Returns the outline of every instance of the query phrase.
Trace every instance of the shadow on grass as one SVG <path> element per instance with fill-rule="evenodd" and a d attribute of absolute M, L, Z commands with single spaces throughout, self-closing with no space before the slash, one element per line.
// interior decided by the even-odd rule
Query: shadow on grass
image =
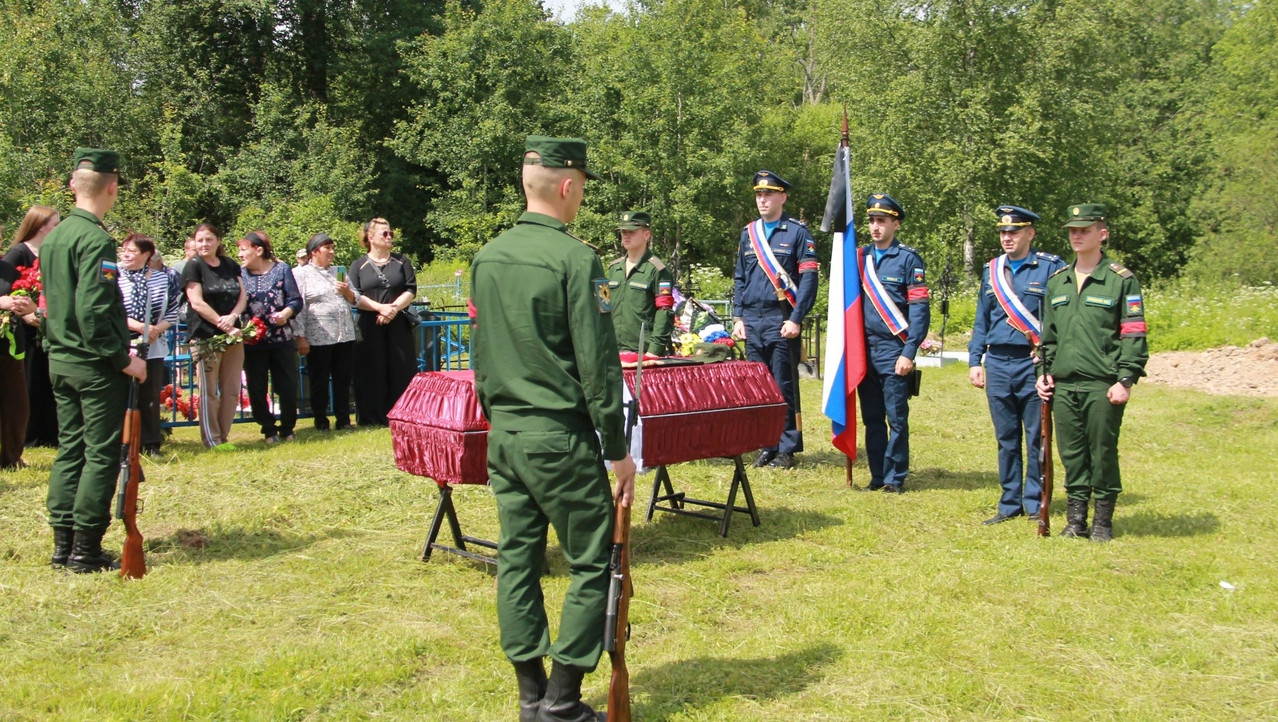
<path fill-rule="evenodd" d="M 836 660 L 840 655 L 838 648 L 830 644 L 820 644 L 803 650 L 773 657 L 733 658 L 702 657 L 639 670 L 631 677 L 632 691 L 648 695 L 634 710 L 634 719 L 666 720 L 681 712 L 712 706 L 717 700 L 734 697 L 756 700 L 774 700 L 799 693 L 821 677 L 820 669 Z"/>
<path fill-rule="evenodd" d="M 632 565 L 639 566 L 648 563 L 675 563 L 702 558 L 710 550 L 723 548 L 732 549 L 763 543 L 793 538 L 812 530 L 822 529 L 842 523 L 839 518 L 814 511 L 777 507 L 773 508 L 759 508 L 761 526 L 753 527 L 748 514 L 734 513 L 727 539 L 719 535 L 719 522 L 676 514 L 658 512 L 651 523 L 633 527 L 631 541 L 635 551 L 632 557 Z M 645 507 L 635 509 L 641 513 L 645 511 Z M 738 504 L 744 504 L 739 495 Z"/>
<path fill-rule="evenodd" d="M 163 560 L 165 564 L 198 564 L 230 560 L 256 560 L 302 550 L 324 540 L 351 536 L 354 532 L 338 529 L 312 534 L 289 534 L 267 529 L 224 528 L 213 531 L 197 529 L 178 529 L 166 534 L 150 536 L 145 540 L 145 549 L 149 553 L 170 555 Z"/>
<path fill-rule="evenodd" d="M 961 472 L 935 467 L 912 470 L 906 481 L 906 490 L 923 491 L 931 489 L 958 490 L 976 490 L 999 489 L 1000 483 L 996 469 L 985 472 Z"/>
<path fill-rule="evenodd" d="M 1122 514 L 1121 500 L 1125 500 L 1125 495 L 1120 500 L 1118 511 L 1115 516 L 1115 526 L 1117 535 L 1172 537 L 1188 537 L 1215 533 L 1221 526 L 1218 516 L 1209 512 L 1199 512 L 1184 514 L 1169 514 L 1153 512 L 1140 512 L 1129 515 Z"/>

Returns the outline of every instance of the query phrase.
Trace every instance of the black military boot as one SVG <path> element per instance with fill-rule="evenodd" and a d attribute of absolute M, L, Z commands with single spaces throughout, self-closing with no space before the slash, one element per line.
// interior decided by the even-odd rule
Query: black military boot
<path fill-rule="evenodd" d="M 1087 526 L 1088 506 L 1087 501 L 1083 500 L 1067 499 L 1067 526 L 1060 532 L 1060 536 L 1074 538 L 1088 538 Z"/>
<path fill-rule="evenodd" d="M 56 566 L 65 567 L 71 554 L 73 545 L 74 533 L 73 528 L 67 527 L 53 527 L 54 545 L 54 549 L 51 561 L 51 565 Z"/>
<path fill-rule="evenodd" d="M 77 573 L 89 573 L 120 569 L 120 565 L 114 556 L 104 551 L 101 547 L 101 541 L 106 530 L 94 530 L 90 531 L 76 531 L 70 556 L 68 560 L 68 568 Z"/>
<path fill-rule="evenodd" d="M 1111 541 L 1113 537 L 1112 520 L 1115 507 L 1116 499 L 1100 500 L 1095 500 L 1094 521 L 1090 539 L 1097 542 L 1106 542 Z"/>
<path fill-rule="evenodd" d="M 545 694 L 547 686 L 547 677 L 542 659 L 538 659 L 513 663 L 518 681 L 520 714 L 519 718 L 520 722 L 536 722 L 541 701 Z"/>
<path fill-rule="evenodd" d="M 545 692 L 535 722 L 601 722 L 607 718 L 581 701 L 581 686 L 585 671 L 553 661 L 552 668 Z"/>

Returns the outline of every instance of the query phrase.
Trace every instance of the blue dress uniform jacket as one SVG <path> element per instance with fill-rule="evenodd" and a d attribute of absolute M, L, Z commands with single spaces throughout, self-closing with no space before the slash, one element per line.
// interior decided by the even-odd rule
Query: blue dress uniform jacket
<path fill-rule="evenodd" d="M 1041 498 L 1041 474 L 1036 450 L 1041 430 L 1041 402 L 1035 390 L 1035 371 L 1030 340 L 1008 323 L 1008 316 L 994 294 L 987 263 L 983 271 L 972 338 L 969 344 L 969 367 L 981 366 L 983 359 L 985 370 L 985 389 L 998 444 L 999 477 L 1002 490 L 998 510 L 1003 516 L 1037 515 Z M 1041 322 L 1048 278 L 1066 265 L 1060 257 L 1031 249 L 1029 255 L 1011 277 L 1013 291 L 1029 312 Z M 1022 460 L 1022 437 L 1026 454 Z"/>
<path fill-rule="evenodd" d="M 750 239 L 748 227 L 743 228 L 740 237 L 734 277 L 733 316 L 742 319 L 746 328 L 746 359 L 767 364 L 787 403 L 787 422 L 779 445 L 766 451 L 794 454 L 803 450 L 802 433 L 797 420 L 801 411 L 796 376 L 800 346 L 800 338 L 786 339 L 780 336 L 781 326 L 788 320 L 800 325 L 814 305 L 818 286 L 818 264 L 814 240 L 803 222 L 782 214 L 768 241 L 779 265 L 797 285 L 796 304 L 792 307 L 787 300 L 778 300 L 776 289 L 760 264 Z"/>
<path fill-rule="evenodd" d="M 930 296 L 926 283 L 926 268 L 923 259 L 915 249 L 894 240 L 881 257 L 875 260 L 877 275 L 888 295 L 905 314 L 909 323 L 904 342 L 891 332 L 868 298 L 862 303 L 866 338 L 871 350 L 891 348 L 897 350 L 896 355 L 914 359 L 920 345 L 926 338 L 930 323 Z M 865 254 L 874 254 L 873 244 L 864 248 Z"/>
<path fill-rule="evenodd" d="M 733 317 L 777 318 L 779 323 L 788 319 L 800 325 L 815 304 L 818 282 L 815 243 L 808 229 L 802 222 L 783 214 L 768 241 L 779 264 L 799 286 L 796 292 L 797 305 L 791 308 L 788 302 L 778 301 L 776 291 L 767 275 L 760 266 L 750 240 L 747 226 L 741 232 L 734 276 Z"/>
<path fill-rule="evenodd" d="M 926 338 L 930 323 L 930 296 L 926 281 L 926 265 L 916 250 L 895 240 L 875 262 L 876 273 L 887 295 L 905 315 L 909 324 L 904 341 L 890 331 L 868 297 L 863 300 L 863 315 L 867 345 L 867 374 L 858 388 L 868 462 L 871 473 L 870 489 L 888 486 L 899 489 L 903 487 L 909 468 L 909 379 L 894 373 L 898 357 L 914 358 L 920 345 Z M 861 251 L 870 256 L 875 251 L 871 244 Z"/>
<path fill-rule="evenodd" d="M 989 278 L 989 263 L 983 267 L 972 338 L 968 346 L 970 367 L 980 366 L 988 347 L 1024 347 L 1026 359 L 1030 352 L 1030 342 L 1023 334 L 1007 323 L 1007 315 L 995 297 Z M 1066 265 L 1059 256 L 1031 249 L 1030 253 L 1018 270 L 1012 274 L 1012 287 L 1017 296 L 1030 312 L 1041 322 L 1043 318 L 1043 302 L 1045 297 L 1048 278 Z"/>

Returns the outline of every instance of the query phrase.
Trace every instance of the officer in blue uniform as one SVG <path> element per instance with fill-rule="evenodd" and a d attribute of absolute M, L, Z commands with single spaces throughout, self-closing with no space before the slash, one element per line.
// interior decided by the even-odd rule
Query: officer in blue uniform
<path fill-rule="evenodd" d="M 982 523 L 988 526 L 1025 514 L 1032 519 L 1038 515 L 1041 496 L 1041 478 L 1037 450 L 1041 428 L 1041 403 L 1036 391 L 1032 336 L 1041 336 L 1042 313 L 1048 278 L 1065 265 L 1060 257 L 1034 249 L 1036 213 L 1020 207 L 1006 205 L 996 208 L 997 225 L 1004 254 L 984 266 L 969 354 L 969 376 L 972 386 L 985 389 L 998 444 L 999 477 L 1002 490 L 996 514 Z M 996 295 L 991 269 L 996 267 L 1003 277 Z M 1013 296 L 1022 305 L 1018 308 L 1011 300 Z M 1022 434 L 1026 453 L 1022 460 Z M 1013 313 L 1010 317 L 1005 302 Z"/>
<path fill-rule="evenodd" d="M 910 379 L 915 372 L 914 359 L 920 345 L 926 338 L 930 322 L 929 292 L 924 261 L 916 250 L 899 242 L 895 236 L 905 215 L 901 205 L 887 194 L 874 193 L 866 199 L 872 243 L 861 249 L 863 263 L 869 276 L 871 267 L 879 283 L 864 287 L 863 315 L 867 348 L 867 373 L 858 388 L 871 483 L 862 490 L 902 494 L 909 467 L 909 413 Z"/>
<path fill-rule="evenodd" d="M 791 184 L 771 171 L 761 170 L 753 177 L 756 205 L 761 218 L 742 229 L 734 274 L 733 335 L 746 341 L 746 359 L 767 364 L 788 405 L 786 426 L 778 446 L 762 449 L 754 463 L 755 467 L 770 466 L 787 469 L 794 466 L 794 454 L 803 451 L 800 399 L 796 373 L 799 360 L 801 325 L 815 302 L 818 283 L 818 264 L 814 241 L 804 223 L 783 213 Z M 764 258 L 760 258 L 756 247 L 764 250 Z"/>

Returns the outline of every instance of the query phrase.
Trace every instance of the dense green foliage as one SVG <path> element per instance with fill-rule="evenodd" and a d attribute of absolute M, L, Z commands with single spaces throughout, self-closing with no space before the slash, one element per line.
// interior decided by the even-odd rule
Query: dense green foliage
<path fill-rule="evenodd" d="M 1113 251 L 1147 280 L 1174 277 L 1188 264 L 1196 278 L 1261 283 L 1278 275 L 1273 255 L 1278 221 L 1278 50 L 1278 13 L 1272 4 L 1225 0 L 943 0 L 926 4 L 902 0 L 643 0 L 618 10 L 587 6 L 568 22 L 554 19 L 537 0 L 287 0 L 4 0 L 0 10 L 0 218 L 10 229 L 30 202 L 69 203 L 64 187 L 69 152 L 80 144 L 120 148 L 133 182 L 110 221 L 152 234 L 173 251 L 198 221 L 209 220 L 231 233 L 258 225 L 286 243 L 320 229 L 345 235 L 372 215 L 386 216 L 402 233 L 405 249 L 423 262 L 436 256 L 463 261 L 521 211 L 517 161 L 526 132 L 585 136 L 605 181 L 591 185 L 575 232 L 605 249 L 614 248 L 610 220 L 623 207 L 654 211 L 657 251 L 682 268 L 697 262 L 730 271 L 738 228 L 752 216 L 749 174 L 767 166 L 798 184 L 787 209 L 815 226 L 819 220 L 843 106 L 849 112 L 856 194 L 889 191 L 908 208 L 902 239 L 919 247 L 935 270 L 970 271 L 995 252 L 991 208 L 1002 202 L 1018 202 L 1043 213 L 1042 247 L 1067 251 L 1059 217 L 1066 204 L 1086 199 L 1112 205 Z"/>

